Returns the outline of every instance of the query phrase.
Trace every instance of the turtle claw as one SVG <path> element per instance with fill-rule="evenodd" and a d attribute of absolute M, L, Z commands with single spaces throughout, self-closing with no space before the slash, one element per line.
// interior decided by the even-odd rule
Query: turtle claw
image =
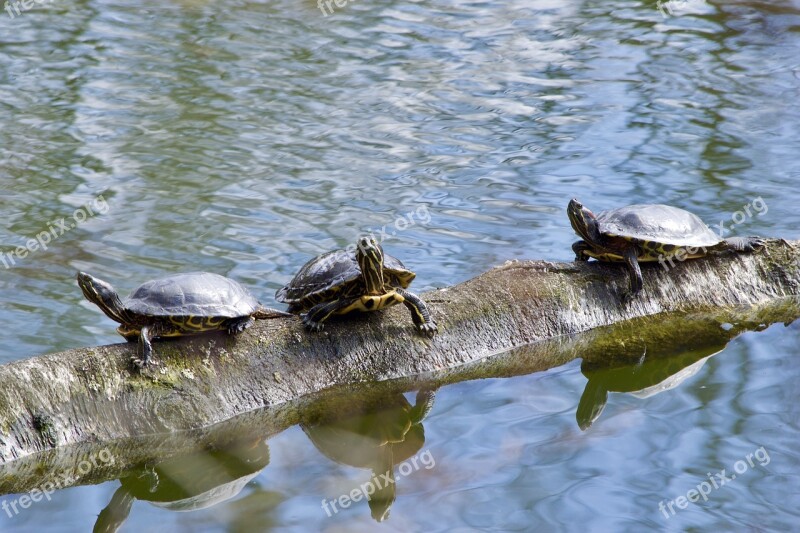
<path fill-rule="evenodd" d="M 622 305 L 626 305 L 630 304 L 639 293 L 641 291 L 635 291 L 631 289 L 626 289 L 621 293 L 620 301 Z"/>
<path fill-rule="evenodd" d="M 140 371 L 148 367 L 159 366 L 160 363 L 154 359 L 152 357 L 146 360 L 141 359 L 137 357 L 132 357 L 131 361 L 136 368 Z"/>
<path fill-rule="evenodd" d="M 438 332 L 438 328 L 434 322 L 428 322 L 430 323 L 418 324 L 417 328 L 420 334 L 426 337 L 431 338 Z"/>
<path fill-rule="evenodd" d="M 322 331 L 324 327 L 323 323 L 312 320 L 307 313 L 302 316 L 302 321 L 305 327 L 310 331 L 314 332 L 318 332 Z"/>

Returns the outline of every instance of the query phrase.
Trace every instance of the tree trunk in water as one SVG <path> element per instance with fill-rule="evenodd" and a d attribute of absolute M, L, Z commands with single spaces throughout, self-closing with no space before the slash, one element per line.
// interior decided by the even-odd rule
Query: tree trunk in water
<path fill-rule="evenodd" d="M 339 397 L 331 392 L 297 402 L 293 401 L 330 388 L 393 380 L 389 384 L 361 386 L 380 395 L 482 377 L 513 375 L 547 369 L 578 357 L 599 361 L 632 356 L 621 347 L 645 343 L 677 350 L 676 342 L 725 341 L 744 329 L 756 329 L 763 323 L 794 320 L 798 306 L 793 296 L 800 294 L 800 254 L 795 243 L 772 239 L 763 250 L 752 254 L 727 254 L 677 263 L 667 269 L 657 263 L 643 264 L 644 290 L 627 305 L 619 302 L 629 280 L 622 266 L 596 263 L 509 262 L 461 284 L 423 294 L 439 326 L 439 333 L 432 341 L 415 334 L 408 311 L 400 305 L 380 313 L 353 315 L 329 323 L 323 333 L 306 333 L 297 318 L 266 319 L 238 336 L 215 334 L 154 343 L 155 355 L 161 365 L 138 373 L 129 364 L 136 348 L 133 343 L 81 348 L 0 365 L 0 463 L 60 447 L 39 457 L 42 461 L 20 461 L 2 468 L 14 474 L 0 476 L 0 490 L 21 489 L 33 482 L 33 470 L 41 471 L 43 462 L 53 468 L 116 440 L 140 443 L 133 451 L 118 449 L 116 468 L 142 460 L 162 448 L 174 451 L 216 434 L 211 425 L 226 421 L 222 428 L 247 427 L 252 413 L 233 421 L 228 419 L 264 407 L 272 407 L 257 431 L 269 435 L 299 422 L 317 419 Z M 561 337 L 616 324 L 613 329 L 567 341 Z M 548 340 L 552 341 L 488 359 L 503 352 Z M 103 469 L 94 469 L 92 474 L 103 478 Z M 735 327 L 719 328 L 724 321 Z"/>

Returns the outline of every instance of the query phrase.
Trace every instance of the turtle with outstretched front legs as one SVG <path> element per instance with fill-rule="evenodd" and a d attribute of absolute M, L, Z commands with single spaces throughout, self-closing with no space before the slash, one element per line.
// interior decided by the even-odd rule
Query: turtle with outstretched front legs
<path fill-rule="evenodd" d="M 415 273 L 407 269 L 400 260 L 384 253 L 382 248 L 375 239 L 365 237 L 358 240 L 355 251 L 345 250 L 335 250 L 316 257 L 305 264 L 288 284 L 276 293 L 276 300 L 289 304 L 289 313 L 302 313 L 304 326 L 313 331 L 321 331 L 326 320 L 332 316 L 358 311 L 362 312 L 377 311 L 396 304 L 403 304 L 410 310 L 414 324 L 421 334 L 430 337 L 436 333 L 437 327 L 425 303 L 416 295 L 406 290 L 415 277 Z"/>

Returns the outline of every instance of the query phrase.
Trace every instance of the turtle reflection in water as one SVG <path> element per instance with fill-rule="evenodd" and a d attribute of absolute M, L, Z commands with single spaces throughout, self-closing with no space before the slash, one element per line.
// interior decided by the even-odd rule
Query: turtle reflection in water
<path fill-rule="evenodd" d="M 172 511 L 191 511 L 207 508 L 237 496 L 247 483 L 269 464 L 270 457 L 268 445 L 264 439 L 258 438 L 232 444 L 219 449 L 179 456 L 162 462 L 153 467 L 142 467 L 121 479 L 122 486 L 114 493 L 109 504 L 100 513 L 94 527 L 94 533 L 107 533 L 116 532 L 128 517 L 135 499 L 146 501 L 158 507 Z"/>
<path fill-rule="evenodd" d="M 432 408 L 435 392 L 428 390 L 422 390 L 417 393 L 414 407 L 410 404 L 402 394 L 397 394 L 377 404 L 361 408 L 356 412 L 351 411 L 346 415 L 312 425 L 300 424 L 304 431 L 317 449 L 328 458 L 337 463 L 372 470 L 371 482 L 363 483 L 362 488 L 371 484 L 372 494 L 363 493 L 368 500 L 372 517 L 379 522 L 388 518 L 391 507 L 396 497 L 394 467 L 412 457 L 421 449 L 425 439 L 422 421 Z M 432 460 L 423 460 L 416 467 L 432 468 Z M 335 500 L 326 503 L 335 506 Z M 339 512 L 335 507 L 332 512 Z"/>
<path fill-rule="evenodd" d="M 601 414 L 607 402 L 609 392 L 627 393 L 641 399 L 647 398 L 676 387 L 698 372 L 709 358 L 723 350 L 724 345 L 687 351 L 670 357 L 642 358 L 637 363 L 619 366 L 598 365 L 586 360 L 582 362 L 581 371 L 588 380 L 578 406 L 576 416 L 577 422 L 581 430 L 587 430 Z"/>

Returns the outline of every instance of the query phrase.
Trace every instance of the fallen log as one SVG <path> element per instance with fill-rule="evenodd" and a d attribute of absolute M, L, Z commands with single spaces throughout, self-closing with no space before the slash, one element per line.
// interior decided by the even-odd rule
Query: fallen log
<path fill-rule="evenodd" d="M 110 442 L 121 439 L 144 439 L 149 435 L 201 430 L 255 409 L 277 406 L 330 388 L 413 377 L 432 372 L 434 382 L 463 366 L 526 345 L 652 315 L 725 310 L 757 305 L 800 293 L 800 252 L 793 241 L 771 240 L 761 252 L 753 254 L 727 254 L 680 263 L 666 269 L 658 264 L 643 265 L 644 291 L 630 303 L 620 304 L 620 296 L 627 288 L 627 276 L 621 266 L 596 263 L 555 263 L 539 261 L 512 261 L 461 284 L 424 293 L 441 332 L 432 341 L 415 334 L 405 308 L 395 308 L 331 322 L 323 333 L 307 334 L 297 318 L 265 320 L 238 336 L 213 335 L 160 342 L 155 347 L 160 366 L 139 374 L 129 364 L 136 345 L 124 344 L 75 349 L 0 365 L 0 464 L 54 448 Z M 538 352 L 535 369 L 545 369 L 565 363 L 565 351 Z M 284 423 L 293 423 L 304 417 L 287 407 Z"/>
<path fill-rule="evenodd" d="M 786 297 L 755 306 L 740 306 L 688 313 L 665 313 L 638 318 L 571 336 L 559 337 L 519 347 L 498 355 L 451 368 L 385 381 L 338 386 L 281 404 L 248 412 L 212 426 L 190 430 L 137 436 L 108 442 L 92 441 L 50 449 L 0 465 L 0 494 L 23 493 L 38 489 L 43 491 L 136 477 L 163 464 L 183 464 L 183 458 L 235 448 L 241 443 L 264 441 L 295 425 L 314 426 L 395 406 L 400 394 L 421 389 L 434 390 L 446 385 L 469 380 L 512 377 L 543 371 L 579 358 L 583 358 L 582 369 L 589 379 L 579 401 L 575 395 L 577 425 L 582 428 L 581 405 L 598 374 L 621 372 L 631 377 L 656 365 L 669 370 L 654 379 L 681 375 L 700 357 L 721 351 L 729 341 L 745 331 L 763 329 L 766 325 L 781 322 L 787 325 L 800 316 L 800 297 Z M 363 420 L 357 427 L 371 427 L 373 420 Z M 535 399 L 538 391 L 531 389 L 530 396 Z"/>

